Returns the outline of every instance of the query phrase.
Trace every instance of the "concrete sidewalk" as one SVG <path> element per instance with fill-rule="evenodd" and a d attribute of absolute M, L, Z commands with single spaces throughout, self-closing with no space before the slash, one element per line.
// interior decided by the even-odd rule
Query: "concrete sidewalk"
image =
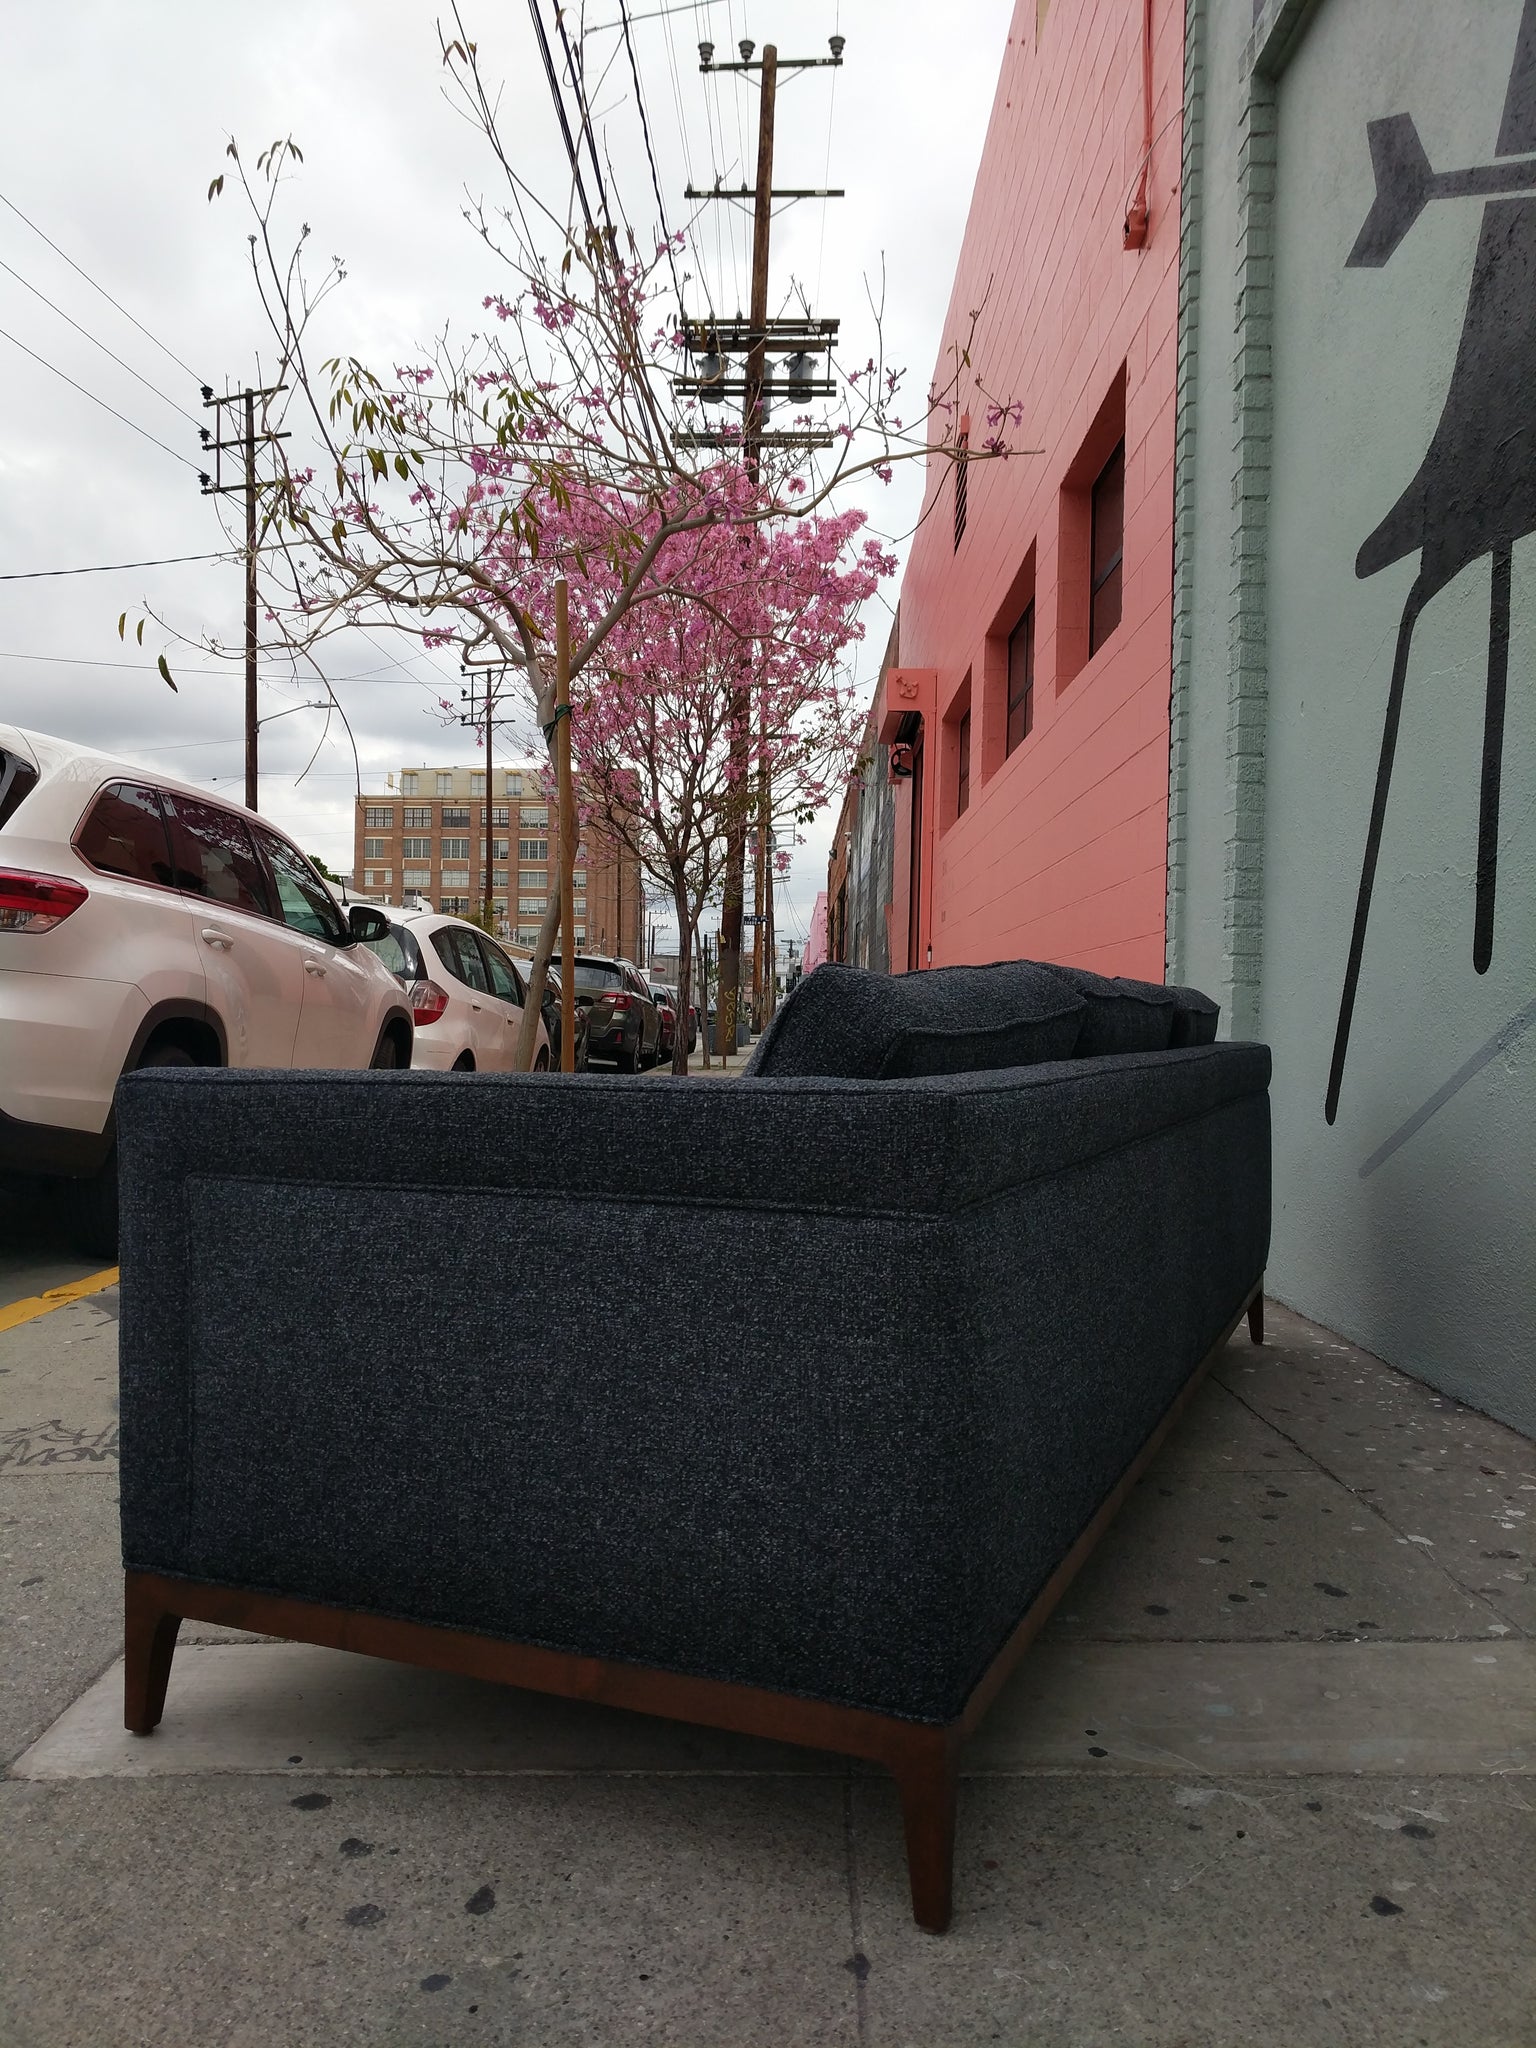
<path fill-rule="evenodd" d="M 112 1296 L 107 1294 L 0 1335 L 0 1485 L 6 1641 L 0 1793 L 0 2041 L 8 2048 L 377 2043 L 963 2044 L 1476 2044 L 1536 2044 L 1536 1593 L 1529 1564 L 1536 1472 L 1532 1446 L 1272 1305 L 1268 1347 L 1238 1337 L 966 1755 L 953 1931 L 935 1940 L 910 1923 L 896 1799 L 882 1776 L 838 1759 L 212 1629 L 184 1630 L 161 1732 L 140 1742 L 120 1730 Z"/>

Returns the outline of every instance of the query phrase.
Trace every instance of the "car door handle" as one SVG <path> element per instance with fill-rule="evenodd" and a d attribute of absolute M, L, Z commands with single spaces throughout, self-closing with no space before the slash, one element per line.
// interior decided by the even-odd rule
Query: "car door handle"
<path fill-rule="evenodd" d="M 477 1001 L 472 1001 L 471 1009 L 478 1011 L 482 1009 L 482 1004 Z"/>
<path fill-rule="evenodd" d="M 232 948 L 234 942 L 230 935 L 216 928 L 206 927 L 201 929 L 201 939 L 212 947 L 228 950 Z"/>
<path fill-rule="evenodd" d="M 304 971 L 309 974 L 323 977 L 327 971 L 325 964 L 319 961 L 307 958 L 304 963 Z"/>

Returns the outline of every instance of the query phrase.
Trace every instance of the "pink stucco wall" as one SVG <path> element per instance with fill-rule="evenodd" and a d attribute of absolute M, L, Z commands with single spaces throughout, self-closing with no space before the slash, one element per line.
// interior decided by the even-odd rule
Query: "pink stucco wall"
<path fill-rule="evenodd" d="M 803 972 L 808 973 L 828 957 L 828 898 L 825 890 L 818 894 L 812 910 L 802 958 Z"/>
<path fill-rule="evenodd" d="M 985 305 L 972 350 L 975 376 L 992 395 L 1023 404 L 1022 424 L 1003 429 L 1019 453 L 969 465 L 966 531 L 954 545 L 954 475 L 948 463 L 931 463 L 926 518 L 914 542 L 900 597 L 901 667 L 887 675 L 875 718 L 894 710 L 901 676 L 926 671 L 909 701 L 924 699 L 920 909 L 909 927 L 912 785 L 899 799 L 891 928 L 892 968 L 1030 955 L 1161 980 L 1164 966 L 1183 0 L 1151 0 L 1154 144 L 1149 175 L 1150 233 L 1141 251 L 1125 249 L 1124 220 L 1144 156 L 1143 0 L 1019 0 L 1004 59 L 939 356 L 968 333 L 970 308 Z M 1122 622 L 1091 658 L 1087 654 L 1088 489 L 1120 433 L 1122 392 L 1126 468 Z M 1036 606 L 1034 729 L 1005 757 L 1007 637 L 1032 586 Z M 968 697 L 972 716 L 970 808 L 956 816 L 958 715 Z M 987 399 L 973 384 L 967 398 L 973 447 L 987 438 Z"/>

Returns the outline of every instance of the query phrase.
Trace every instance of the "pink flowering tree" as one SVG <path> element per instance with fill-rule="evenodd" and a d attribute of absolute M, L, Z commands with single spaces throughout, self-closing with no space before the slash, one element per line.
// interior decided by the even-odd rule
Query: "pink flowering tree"
<path fill-rule="evenodd" d="M 313 266 L 307 223 L 289 246 L 277 226 L 277 205 L 303 159 L 291 140 L 274 143 L 249 169 L 233 143 L 209 199 L 231 184 L 249 204 L 252 275 L 269 338 L 257 383 L 279 389 L 262 403 L 258 434 L 267 475 L 257 543 L 268 644 L 319 669 L 321 643 L 349 627 L 400 629 L 475 663 L 521 671 L 547 742 L 555 729 L 553 581 L 565 574 L 575 599 L 570 671 L 582 731 L 600 729 L 599 704 L 667 682 L 675 694 L 656 710 L 670 745 L 685 746 L 680 721 L 703 715 L 699 693 L 656 655 L 668 636 L 690 662 L 715 634 L 703 698 L 712 707 L 727 677 L 733 864 L 725 879 L 725 925 L 740 930 L 744 784 L 755 762 L 753 692 L 779 688 L 783 663 L 794 664 L 806 696 L 785 755 L 829 760 L 818 721 L 832 684 L 816 639 L 835 605 L 789 598 L 759 616 L 722 563 L 780 561 L 781 535 L 838 531 L 834 501 L 857 479 L 888 478 L 899 459 L 964 460 L 956 422 L 979 381 L 964 349 L 912 419 L 902 418 L 899 373 L 875 354 L 853 368 L 833 364 L 839 399 L 788 424 L 826 434 L 822 450 L 778 446 L 724 428 L 724 447 L 701 457 L 695 408 L 672 397 L 671 373 L 686 366 L 666 281 L 686 244 L 647 246 L 623 224 L 584 225 L 544 204 L 521 178 L 463 30 L 440 46 L 450 92 L 482 132 L 503 187 L 499 205 L 471 204 L 466 215 L 497 275 L 480 331 L 453 339 L 447 326 L 416 361 L 377 369 L 348 354 L 316 360 L 326 307 L 346 274 L 339 259 Z M 554 900 L 535 947 L 533 1017 L 559 923 Z M 721 973 L 725 1029 L 734 1029 L 735 980 Z M 717 739 L 707 719 L 690 743 L 712 762 Z M 619 628 L 650 660 L 619 655 Z M 704 640 L 679 625 L 697 611 Z M 1008 453 L 997 434 L 985 457 Z M 532 1063 L 532 1021 L 521 1065 Z"/>
<path fill-rule="evenodd" d="M 847 777 L 860 733 L 860 708 L 843 658 L 863 633 L 858 612 L 896 562 L 876 541 L 858 539 L 865 515 L 853 511 L 771 526 L 717 527 L 672 538 L 657 558 L 655 586 L 611 630 L 574 700 L 573 738 L 584 800 L 586 834 L 627 851 L 671 898 L 679 932 L 680 994 L 684 1016 L 692 994 L 694 941 L 703 908 L 723 876 L 728 848 L 768 789 L 770 815 L 791 825 L 820 808 Z M 610 603 L 611 577 L 598 565 L 572 585 L 573 617 L 586 625 Z M 672 1070 L 688 1072 L 686 1037 L 678 1033 Z M 744 696 L 750 708 L 742 745 L 739 707 Z M 744 473 L 735 487 L 751 490 Z"/>

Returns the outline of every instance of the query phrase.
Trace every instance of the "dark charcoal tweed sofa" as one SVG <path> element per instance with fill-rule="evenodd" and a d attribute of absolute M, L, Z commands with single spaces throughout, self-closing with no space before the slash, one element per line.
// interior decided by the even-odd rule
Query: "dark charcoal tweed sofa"
<path fill-rule="evenodd" d="M 167 1071 L 130 1075 L 122 1087 L 122 1528 L 128 1585 L 127 1724 L 147 1734 L 161 1716 L 179 1617 L 226 1622 L 869 1756 L 889 1764 L 903 1791 L 916 1917 L 937 1930 L 949 1920 L 956 1748 L 1091 1545 L 1203 1367 L 1247 1308 L 1256 1338 L 1269 1226 L 1268 1049 L 1218 1042 L 1205 998 L 1014 966 L 887 979 L 822 969 L 795 993 L 737 1085 L 547 1077 Z M 1078 1052 L 1105 1037 L 1145 1048 Z"/>

